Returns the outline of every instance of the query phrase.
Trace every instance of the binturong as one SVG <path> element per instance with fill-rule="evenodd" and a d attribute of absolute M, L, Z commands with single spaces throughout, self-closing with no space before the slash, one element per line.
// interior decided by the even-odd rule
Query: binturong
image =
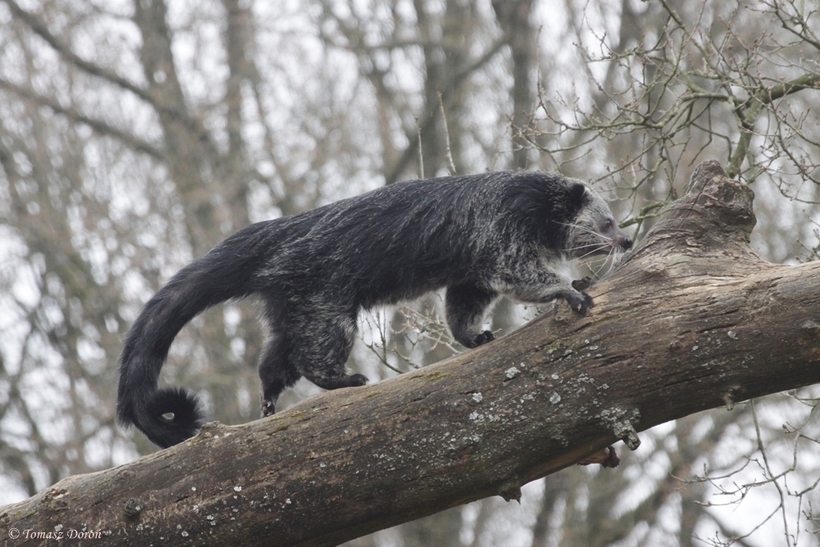
<path fill-rule="evenodd" d="M 594 302 L 579 285 L 554 270 L 563 260 L 630 249 L 633 240 L 619 228 L 606 202 L 583 182 L 544 172 L 494 172 L 401 182 L 288 217 L 256 223 L 242 229 L 182 269 L 149 300 L 128 333 L 121 353 L 117 413 L 120 424 L 136 426 L 154 443 L 165 448 L 195 435 L 205 419 L 195 396 L 181 388 L 158 388 L 158 377 L 176 334 L 198 314 L 213 305 L 253 295 L 262 301 L 270 335 L 259 362 L 262 416 L 273 414 L 278 396 L 303 376 L 325 390 L 366 384 L 366 376 L 346 373 L 345 364 L 357 333 L 357 317 L 361 310 L 414 298 L 445 287 L 445 316 L 453 338 L 469 349 L 493 340 L 493 333 L 482 328 L 488 308 L 502 294 L 520 302 L 541 303 L 562 299 L 578 314 L 586 314 Z"/>

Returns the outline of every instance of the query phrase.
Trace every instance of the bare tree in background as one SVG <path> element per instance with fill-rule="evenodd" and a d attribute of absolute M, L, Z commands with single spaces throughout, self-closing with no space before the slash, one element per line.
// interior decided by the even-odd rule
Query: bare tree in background
<path fill-rule="evenodd" d="M 116 3 L 1 0 L 0 19 L 0 274 L 0 474 L 16 498 L 33 493 L 67 475 L 109 467 L 152 449 L 142 437 L 121 432 L 113 422 L 117 356 L 122 336 L 148 297 L 181 266 L 248 222 L 292 213 L 401 179 L 500 168 L 551 168 L 611 186 L 621 218 L 641 236 L 651 225 L 659 207 L 680 191 L 694 164 L 715 157 L 758 193 L 755 248 L 772 262 L 816 258 L 817 205 L 820 17 L 807 2 L 579 2 L 416 0 L 242 2 L 225 0 L 188 4 L 159 0 Z M 500 545 L 679 545 L 710 544 L 767 545 L 774 528 L 789 545 L 807 545 L 820 501 L 811 489 L 820 473 L 809 448 L 818 440 L 814 389 L 804 389 L 723 413 L 693 416 L 652 432 L 618 470 L 568 469 L 526 489 L 520 506 L 490 499 L 356 541 L 357 545 L 401 544 Z M 255 362 L 261 340 L 252 303 L 213 309 L 185 330 L 175 344 L 162 380 L 193 387 L 203 395 L 211 418 L 227 423 L 247 422 L 259 416 Z M 420 366 L 452 353 L 445 345 L 419 344 L 412 355 Z M 393 374 L 360 346 L 354 363 L 375 378 Z M 503 305 L 492 319 L 493 328 L 522 320 L 519 309 Z M 315 390 L 302 384 L 282 398 L 286 405 Z M 767 509 L 758 519 L 742 511 L 751 504 Z M 400 314 L 384 328 L 408 328 Z"/>
<path fill-rule="evenodd" d="M 3 215 L 16 243 L 5 260 L 4 290 L 11 330 L 22 320 L 28 327 L 15 337 L 24 344 L 4 355 L 10 395 L 3 408 L 12 438 L 4 438 L 6 472 L 19 475 L 29 495 L 57 477 L 122 462 L 124 444 L 112 420 L 119 341 L 144 300 L 177 268 L 275 204 L 286 214 L 314 205 L 321 189 L 306 197 L 290 163 L 281 162 L 269 113 L 269 87 L 254 57 L 256 39 L 251 11 L 235 2 L 213 3 L 205 10 L 179 15 L 174 29 L 164 1 L 139 2 L 117 14 L 88 4 L 44 3 L 35 11 L 25 10 L 12 0 L 2 5 L 13 24 L 3 36 L 7 71 L 0 76 L 0 87 L 9 100 L 0 139 L 8 207 Z M 251 364 L 260 341 L 252 310 L 233 306 L 226 312 L 214 312 L 195 324 L 193 337 L 181 340 L 172 358 L 168 379 L 206 389 L 208 403 L 225 422 L 242 422 L 258 417 L 255 373 Z M 304 142 L 289 147 L 324 147 L 325 134 L 314 139 L 302 132 Z M 197 44 L 189 59 L 174 54 L 174 43 Z M 50 392 L 30 382 L 45 370 L 52 385 Z M 205 85 L 220 66 L 228 75 L 218 86 Z M 200 66 L 211 53 L 223 54 L 223 62 L 213 66 Z M 317 157 L 311 167 L 319 173 L 334 154 Z M 259 141 L 247 142 L 248 125 L 255 129 Z M 219 39 L 200 43 L 210 30 Z M 45 424 L 60 422 L 59 433 Z M 253 208 L 267 197 L 268 207 Z M 63 427 L 66 415 L 75 418 Z M 138 438 L 143 451 L 149 445 Z"/>
<path fill-rule="evenodd" d="M 639 234 L 649 228 L 659 207 L 676 195 L 687 172 L 703 158 L 714 157 L 728 164 L 728 172 L 769 197 L 779 192 L 794 203 L 816 204 L 820 154 L 816 114 L 811 114 L 820 92 L 818 14 L 801 2 L 770 2 L 751 8 L 742 4 L 668 2 L 646 3 L 638 13 L 634 3 L 623 1 L 619 34 L 611 35 L 590 23 L 593 15 L 568 2 L 567 9 L 573 15 L 572 38 L 587 69 L 588 83 L 558 90 L 544 79 L 538 111 L 522 130 L 532 146 L 571 172 L 593 160 L 607 166 L 598 175 L 611 181 L 630 206 L 633 215 L 625 224 L 636 224 Z M 810 455 L 819 430 L 811 420 L 817 405 L 815 390 L 746 406 L 731 418 L 715 414 L 682 419 L 659 439 L 656 449 L 627 458 L 620 473 L 578 477 L 582 487 L 566 489 L 564 499 L 551 496 L 548 477 L 532 545 L 546 545 L 549 520 L 562 512 L 561 544 L 606 545 L 621 541 L 650 545 L 667 544 L 757 545 L 754 533 L 767 522 L 782 530 L 788 545 L 799 545 L 818 530 L 810 493 L 817 484 L 817 464 Z M 790 230 L 788 241 L 766 240 L 762 233 L 773 228 L 764 224 L 758 234 L 759 250 L 776 261 L 817 255 L 802 242 L 812 240 L 812 216 L 807 215 L 780 229 Z M 771 496 L 751 518 L 738 521 L 716 507 L 737 508 L 757 487 Z M 659 465 L 666 475 L 645 477 L 641 502 L 613 510 L 630 490 L 636 472 Z M 772 218 L 783 214 L 784 202 L 764 198 L 758 206 Z M 667 510 L 677 513 L 677 529 L 667 530 L 662 521 Z M 739 441 L 735 428 L 744 423 L 749 436 Z M 581 523 L 609 521 L 609 525 L 590 529 Z M 782 415 L 802 417 L 794 424 L 780 422 Z M 663 530 L 674 533 L 676 541 L 665 540 Z M 800 460 L 806 474 L 794 473 Z M 767 415 L 765 426 L 758 416 Z"/>

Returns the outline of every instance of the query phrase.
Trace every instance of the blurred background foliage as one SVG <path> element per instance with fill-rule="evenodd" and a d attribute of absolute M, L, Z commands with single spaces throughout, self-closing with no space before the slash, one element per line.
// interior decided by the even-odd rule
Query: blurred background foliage
<path fill-rule="evenodd" d="M 249 222 L 286 215 L 403 179 L 501 169 L 552 169 L 591 181 L 608 194 L 622 224 L 639 239 L 650 226 L 660 206 L 681 191 L 697 162 L 714 158 L 755 190 L 758 221 L 752 243 L 758 253 L 776 263 L 817 259 L 820 182 L 820 17 L 816 3 L 806 0 L 727 1 L 549 0 L 0 0 L 0 504 L 22 499 L 66 476 L 118 465 L 154 449 L 142 436 L 115 426 L 116 363 L 121 339 L 144 303 L 176 270 Z M 488 499 L 350 542 L 356 546 L 560 546 L 817 545 L 820 467 L 815 388 L 807 388 L 665 424 L 644 434 L 642 446 L 613 471 L 573 467 L 526 486 L 521 505 Z M 252 301 L 215 308 L 194 321 L 177 339 L 161 380 L 200 392 L 212 420 L 239 424 L 259 417 L 255 362 L 262 338 Z M 375 380 L 439 360 L 458 350 L 438 321 L 438 296 L 402 307 L 376 310 L 362 317 L 362 336 L 350 365 Z M 502 301 L 489 320 L 494 330 L 508 332 L 539 311 Z M 281 398 L 282 408 L 317 390 L 304 381 Z M 608 264 L 592 264 L 593 272 L 605 272 Z"/>

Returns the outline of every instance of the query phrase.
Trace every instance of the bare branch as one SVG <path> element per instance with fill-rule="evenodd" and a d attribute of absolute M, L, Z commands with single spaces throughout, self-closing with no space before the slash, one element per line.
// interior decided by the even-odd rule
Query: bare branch
<path fill-rule="evenodd" d="M 57 113 L 65 116 L 75 122 L 87 125 L 102 135 L 110 136 L 119 140 L 131 148 L 160 160 L 165 160 L 165 154 L 160 148 L 137 137 L 131 132 L 117 128 L 101 120 L 83 114 L 73 108 L 61 105 L 56 99 L 38 94 L 32 90 L 4 79 L 0 78 L 0 88 L 5 88 L 23 98 L 31 100 L 41 106 L 45 106 Z"/>
<path fill-rule="evenodd" d="M 99 77 L 133 93 L 148 103 L 155 104 L 154 99 L 147 90 L 111 71 L 83 59 L 71 51 L 70 47 L 55 36 L 32 14 L 21 8 L 15 0 L 1 0 L 8 5 L 14 15 L 21 20 L 56 51 L 70 63 L 90 74 Z"/>

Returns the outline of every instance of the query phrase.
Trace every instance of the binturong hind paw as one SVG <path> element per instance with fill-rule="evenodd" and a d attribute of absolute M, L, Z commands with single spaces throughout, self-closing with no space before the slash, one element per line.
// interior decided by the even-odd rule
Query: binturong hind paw
<path fill-rule="evenodd" d="M 361 374 L 353 374 L 329 379 L 325 378 L 310 378 L 311 381 L 321 388 L 331 390 L 346 387 L 357 387 L 366 385 L 369 381 L 367 377 Z M 272 416 L 275 412 L 275 399 L 266 397 L 262 394 L 261 401 L 261 418 Z"/>
<path fill-rule="evenodd" d="M 367 377 L 361 374 L 329 377 L 314 377 L 306 376 L 315 384 L 324 389 L 330 390 L 347 387 L 356 387 L 366 385 L 369 381 Z"/>
<path fill-rule="evenodd" d="M 586 315 L 589 309 L 594 306 L 594 302 L 590 296 L 584 292 L 578 291 L 571 292 L 566 292 L 560 295 L 563 298 L 567 301 L 572 310 L 581 315 Z"/>
<path fill-rule="evenodd" d="M 366 385 L 369 381 L 367 377 L 361 374 L 354 374 L 347 377 L 345 385 L 339 387 L 353 387 L 362 386 Z"/>
<path fill-rule="evenodd" d="M 273 415 L 275 412 L 275 402 L 271 400 L 267 400 L 263 398 L 261 402 L 261 417 L 264 418 Z"/>

